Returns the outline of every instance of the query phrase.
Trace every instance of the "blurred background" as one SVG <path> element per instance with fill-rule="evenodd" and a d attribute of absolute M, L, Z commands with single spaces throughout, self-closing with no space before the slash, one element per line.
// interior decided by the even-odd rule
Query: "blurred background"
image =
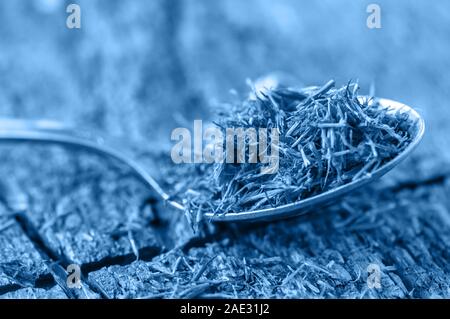
<path fill-rule="evenodd" d="M 421 147 L 446 159 L 450 158 L 447 124 L 450 118 L 450 54 L 450 4 L 447 0 L 425 1 L 375 1 L 381 7 L 381 29 L 370 29 L 366 26 L 368 1 L 227 0 L 219 1 L 193 0 L 158 0 L 146 1 L 120 0 L 77 1 L 81 9 L 81 29 L 67 29 L 66 24 L 66 6 L 74 1 L 54 0 L 0 1 L 0 116 L 57 119 L 87 128 L 92 127 L 113 134 L 125 134 L 129 138 L 148 142 L 147 148 L 170 143 L 170 130 L 185 121 L 208 116 L 212 102 L 231 100 L 230 89 L 246 92 L 246 78 L 254 79 L 275 72 L 286 75 L 301 85 L 321 85 L 333 77 L 341 86 L 351 79 L 359 79 L 365 93 L 373 83 L 377 95 L 401 101 L 418 109 L 427 120 L 427 137 Z"/>

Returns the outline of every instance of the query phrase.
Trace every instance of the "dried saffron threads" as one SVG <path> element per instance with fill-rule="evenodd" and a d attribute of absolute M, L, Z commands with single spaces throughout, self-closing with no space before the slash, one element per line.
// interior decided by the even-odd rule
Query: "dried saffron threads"
<path fill-rule="evenodd" d="M 377 103 L 376 99 L 358 98 L 359 85 L 355 82 L 350 82 L 342 88 L 336 88 L 333 80 L 321 87 L 311 87 L 300 89 L 281 87 L 255 92 L 246 100 L 220 110 L 216 125 L 224 131 L 229 127 L 278 129 L 279 135 L 277 143 L 278 166 L 276 171 L 271 174 L 262 174 L 261 169 L 267 164 L 259 162 L 200 164 L 184 164 L 177 168 L 187 179 L 180 182 L 180 175 L 173 179 L 176 197 L 181 198 L 186 207 L 188 216 L 192 222 L 199 221 L 206 212 L 217 214 L 235 213 L 278 206 L 299 201 L 364 177 L 395 157 L 406 148 L 412 139 L 412 127 L 416 124 L 408 118 L 408 114 L 397 113 Z M 224 153 L 230 150 L 224 147 Z M 247 158 L 252 155 L 247 152 Z"/>

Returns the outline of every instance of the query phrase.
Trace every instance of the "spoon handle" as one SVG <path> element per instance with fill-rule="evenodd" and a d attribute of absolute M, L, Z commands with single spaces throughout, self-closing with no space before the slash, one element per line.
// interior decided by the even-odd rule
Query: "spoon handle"
<path fill-rule="evenodd" d="M 78 148 L 90 150 L 102 155 L 110 156 L 124 163 L 130 167 L 142 181 L 152 189 L 164 200 L 176 208 L 183 209 L 183 206 L 178 203 L 169 200 L 169 196 L 160 186 L 149 173 L 147 169 L 136 160 L 134 158 L 133 152 L 130 150 L 129 143 L 120 142 L 119 139 L 105 138 L 98 134 L 73 128 L 60 122 L 44 120 L 35 120 L 13 119 L 0 118 L 0 142 L 25 142 L 58 144 Z"/>

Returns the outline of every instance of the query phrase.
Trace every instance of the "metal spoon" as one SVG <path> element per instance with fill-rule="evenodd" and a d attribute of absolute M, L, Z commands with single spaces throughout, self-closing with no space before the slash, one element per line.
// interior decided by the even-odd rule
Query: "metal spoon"
<path fill-rule="evenodd" d="M 126 145 L 108 141 L 101 137 L 78 130 L 69 128 L 61 123 L 49 121 L 37 121 L 10 119 L 0 119 L 0 141 L 14 142 L 21 141 L 41 143 L 54 143 L 87 149 L 104 155 L 111 156 L 131 167 L 138 177 L 160 196 L 166 202 L 177 209 L 184 210 L 183 205 L 173 200 L 169 196 L 152 177 L 146 168 L 135 159 L 132 152 L 128 151 Z M 382 106 L 388 107 L 393 113 L 399 112 L 408 114 L 409 118 L 417 123 L 412 134 L 413 138 L 410 144 L 392 160 L 371 173 L 352 182 L 303 200 L 273 208 L 268 208 L 242 212 L 217 215 L 208 212 L 205 216 L 213 221 L 227 222 L 234 221 L 267 221 L 301 215 L 313 208 L 329 203 L 354 190 L 384 175 L 408 156 L 419 143 L 424 134 L 425 124 L 422 118 L 415 110 L 408 106 L 398 102 L 386 99 L 375 100 Z"/>

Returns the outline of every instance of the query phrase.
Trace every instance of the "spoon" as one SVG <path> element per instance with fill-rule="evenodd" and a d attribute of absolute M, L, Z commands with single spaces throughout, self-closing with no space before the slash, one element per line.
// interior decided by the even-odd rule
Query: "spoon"
<path fill-rule="evenodd" d="M 184 206 L 171 198 L 160 186 L 145 167 L 136 160 L 132 152 L 127 149 L 126 144 L 108 140 L 94 134 L 71 128 L 61 123 L 52 121 L 42 120 L 0 119 L 0 141 L 16 142 L 20 141 L 40 143 L 52 143 L 87 149 L 103 155 L 111 156 L 129 166 L 141 180 L 153 190 L 166 202 L 177 209 L 184 210 Z M 296 202 L 274 207 L 236 213 L 230 213 L 218 215 L 212 213 L 205 213 L 206 217 L 213 221 L 223 222 L 240 221 L 268 221 L 296 216 L 333 201 L 352 191 L 381 177 L 405 159 L 416 147 L 424 136 L 425 124 L 421 116 L 412 108 L 404 104 L 388 99 L 376 99 L 376 102 L 385 107 L 389 107 L 390 112 L 394 113 L 398 112 L 407 114 L 411 120 L 415 122 L 411 134 L 413 138 L 409 145 L 393 159 L 371 173 L 351 182 L 333 189 Z M 362 96 L 361 100 L 367 98 Z"/>

